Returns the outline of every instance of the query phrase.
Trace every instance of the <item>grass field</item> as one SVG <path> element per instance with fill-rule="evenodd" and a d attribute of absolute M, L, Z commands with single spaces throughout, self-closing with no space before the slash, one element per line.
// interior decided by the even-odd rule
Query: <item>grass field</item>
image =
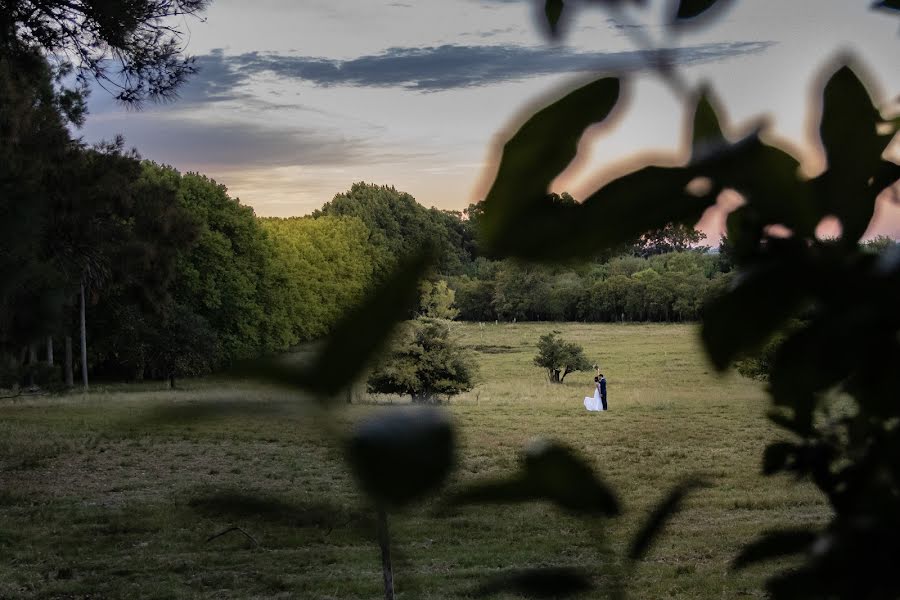
<path fill-rule="evenodd" d="M 371 516 L 345 467 L 337 436 L 354 422 L 381 409 L 386 399 L 365 398 L 327 418 L 293 395 L 240 382 L 188 381 L 182 391 L 114 386 L 83 395 L 0 402 L 0 598 L 382 598 L 380 565 Z M 470 597 L 484 576 L 535 566 L 568 565 L 589 568 L 600 591 L 611 584 L 628 540 L 643 515 L 673 485 L 688 475 L 703 475 L 711 486 L 692 495 L 643 564 L 624 578 L 631 599 L 764 597 L 763 580 L 777 565 L 732 573 L 728 564 L 743 544 L 770 527 L 822 522 L 830 509 L 810 485 L 760 475 L 761 450 L 780 433 L 763 418 L 768 402 L 760 383 L 713 374 L 697 344 L 695 327 L 684 325 L 491 324 L 454 326 L 455 335 L 476 351 L 482 369 L 478 388 L 454 399 L 448 409 L 461 430 L 460 466 L 451 485 L 513 471 L 523 447 L 536 435 L 559 439 L 581 451 L 617 491 L 626 510 L 621 518 L 587 525 L 544 504 L 474 507 L 438 516 L 430 505 L 391 517 L 397 588 L 400 599 Z M 581 400 L 592 391 L 591 373 L 572 373 L 562 385 L 551 385 L 532 363 L 538 336 L 553 329 L 584 346 L 589 358 L 600 362 L 609 382 L 609 413 L 586 413 Z M 235 531 L 207 542 L 210 536 L 236 525 L 254 539 Z M 223 403 L 206 415 L 205 407 L 216 401 Z"/>

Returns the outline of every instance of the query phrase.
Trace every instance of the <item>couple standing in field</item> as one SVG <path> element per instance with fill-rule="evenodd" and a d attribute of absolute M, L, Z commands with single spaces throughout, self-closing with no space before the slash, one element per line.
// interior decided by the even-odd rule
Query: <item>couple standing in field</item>
<path fill-rule="evenodd" d="M 604 411 L 608 410 L 607 399 L 607 391 L 606 380 L 604 376 L 600 371 L 599 366 L 595 366 L 597 375 L 594 377 L 595 387 L 594 393 L 592 397 L 585 397 L 584 402 L 585 408 L 589 411 Z"/>

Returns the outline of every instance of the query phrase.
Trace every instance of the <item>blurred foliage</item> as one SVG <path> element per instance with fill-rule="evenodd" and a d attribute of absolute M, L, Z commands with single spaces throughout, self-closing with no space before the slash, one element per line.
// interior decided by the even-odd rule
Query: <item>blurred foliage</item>
<path fill-rule="evenodd" d="M 758 131 L 736 141 L 719 122 L 718 110 L 706 91 L 694 95 L 690 161 L 682 167 L 643 166 L 605 185 L 577 207 L 557 207 L 542 200 L 549 184 L 575 156 L 575 143 L 587 126 L 605 118 L 615 102 L 614 87 L 604 78 L 568 94 L 530 118 L 505 146 L 499 172 L 484 205 L 485 243 L 492 252 L 546 261 L 589 255 L 599 247 L 617 244 L 622 236 L 659 229 L 669 223 L 691 225 L 724 189 L 737 191 L 746 202 L 728 217 L 728 257 L 740 271 L 729 288 L 704 309 L 702 339 L 715 366 L 722 371 L 741 355 L 753 355 L 778 332 L 783 332 L 768 366 L 775 421 L 795 436 L 792 442 L 779 442 L 766 449 L 765 473 L 789 472 L 812 480 L 831 502 L 835 517 L 819 531 L 776 531 L 748 548 L 735 563 L 740 567 L 787 553 L 802 555 L 802 566 L 771 578 L 768 591 L 774 598 L 894 598 L 900 590 L 891 565 L 900 554 L 900 436 L 896 398 L 900 385 L 895 365 L 900 356 L 900 320 L 895 313 L 900 295 L 900 253 L 893 247 L 876 254 L 858 244 L 872 219 L 876 198 L 900 178 L 900 167 L 883 155 L 897 131 L 897 121 L 881 114 L 853 66 L 845 64 L 830 68 L 823 88 L 819 132 L 828 168 L 812 180 L 801 176 L 799 161 L 788 152 L 761 140 Z M 853 410 L 821 422 L 831 390 L 841 390 L 853 400 Z M 843 231 L 838 239 L 818 240 L 814 231 L 825 217 L 837 218 Z M 676 19 L 694 18 L 719 2 L 680 2 Z M 708 183 L 701 192 L 689 190 L 688 184 L 699 177 Z M 597 232 L 597 224 L 616 223 L 618 232 Z M 788 229 L 788 237 L 772 236 L 773 224 Z M 784 332 L 785 325 L 802 316 L 803 324 Z"/>
<path fill-rule="evenodd" d="M 400 409 L 371 418 L 357 426 L 347 443 L 349 462 L 362 487 L 378 505 L 394 508 L 402 507 L 432 491 L 443 483 L 455 464 L 455 432 L 452 424 L 444 413 L 430 408 Z"/>
<path fill-rule="evenodd" d="M 792 319 L 781 328 L 778 332 L 774 333 L 761 349 L 745 357 L 735 361 L 733 367 L 744 377 L 766 381 L 768 380 L 778 352 L 781 346 L 792 333 L 804 327 L 805 323 L 799 319 Z"/>

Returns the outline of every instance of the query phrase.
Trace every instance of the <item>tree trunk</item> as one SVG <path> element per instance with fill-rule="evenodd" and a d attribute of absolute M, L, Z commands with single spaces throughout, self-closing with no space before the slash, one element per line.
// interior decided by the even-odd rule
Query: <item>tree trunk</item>
<path fill-rule="evenodd" d="M 47 342 L 47 362 L 49 367 L 54 367 L 54 356 L 53 337 L 48 335 Z"/>
<path fill-rule="evenodd" d="M 378 542 L 380 547 L 382 564 L 385 596 L 385 600 L 394 600 L 394 589 L 392 568 L 390 552 L 390 540 L 386 513 L 383 507 L 378 507 L 377 528 Z"/>
<path fill-rule="evenodd" d="M 81 364 L 83 391 L 87 392 L 89 388 L 88 375 L 87 352 L 86 327 L 85 289 L 83 281 L 80 287 L 80 338 L 81 360 Z"/>
<path fill-rule="evenodd" d="M 563 383 L 565 376 L 572 372 L 567 365 L 564 370 L 559 379 L 559 383 Z"/>
<path fill-rule="evenodd" d="M 38 356 L 36 344 L 32 343 L 28 345 L 28 388 L 35 388 L 35 372 L 38 361 Z"/>
<path fill-rule="evenodd" d="M 64 354 L 65 352 L 64 361 L 64 370 L 65 384 L 68 389 L 74 387 L 73 366 L 73 361 L 72 340 L 71 336 L 65 336 L 64 343 Z"/>

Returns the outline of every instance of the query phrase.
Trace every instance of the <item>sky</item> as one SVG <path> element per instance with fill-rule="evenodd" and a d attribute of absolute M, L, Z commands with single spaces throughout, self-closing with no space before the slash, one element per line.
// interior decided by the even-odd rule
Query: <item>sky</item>
<path fill-rule="evenodd" d="M 822 168 L 821 150 L 814 144 L 814 90 L 840 57 L 852 57 L 854 65 L 864 65 L 870 91 L 885 105 L 900 92 L 900 17 L 869 9 L 871 0 L 721 0 L 722 7 L 703 23 L 675 32 L 663 25 L 671 18 L 671 2 L 650 0 L 645 8 L 622 7 L 617 13 L 569 0 L 559 41 L 548 40 L 539 12 L 543 2 L 514 0 L 215 0 L 201 20 L 189 19 L 177 23 L 186 33 L 185 42 L 199 69 L 174 102 L 127 110 L 98 88 L 90 95 L 88 120 L 80 133 L 87 143 L 122 135 L 143 157 L 212 177 L 262 216 L 306 215 L 358 181 L 392 185 L 415 196 L 422 205 L 459 210 L 483 198 L 494 174 L 500 146 L 527 116 L 564 92 L 601 75 L 620 74 L 627 78 L 627 96 L 613 125 L 591 129 L 582 141 L 578 160 L 553 183 L 553 190 L 584 198 L 604 180 L 634 164 L 638 156 L 676 154 L 682 146 L 686 108 L 683 96 L 651 68 L 644 46 L 666 48 L 689 89 L 708 83 L 737 131 L 767 117 L 771 138 L 797 152 L 810 175 Z M 878 203 L 878 221 L 869 233 L 900 237 L 900 207 L 886 194 Z M 721 231 L 725 211 L 736 202 L 725 197 L 699 224 L 712 238 Z"/>

